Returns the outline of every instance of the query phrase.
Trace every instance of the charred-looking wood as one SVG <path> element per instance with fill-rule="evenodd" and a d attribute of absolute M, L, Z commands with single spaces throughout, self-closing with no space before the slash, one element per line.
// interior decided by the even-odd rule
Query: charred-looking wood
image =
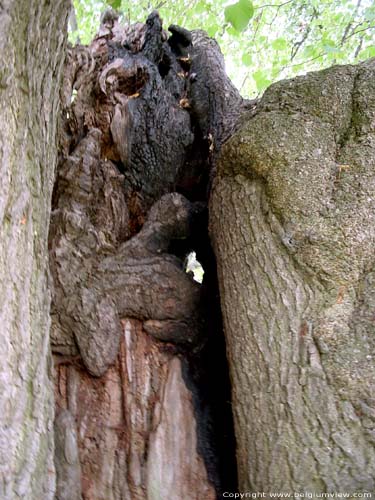
<path fill-rule="evenodd" d="M 217 154 L 224 141 L 228 139 L 233 132 L 244 109 L 245 102 L 225 72 L 224 59 L 217 42 L 201 30 L 193 30 L 192 35 L 193 50 L 191 56 L 192 60 L 191 65 L 189 96 L 191 101 L 192 113 L 198 122 L 201 133 L 209 142 L 211 151 Z"/>
<path fill-rule="evenodd" d="M 225 390 L 209 395 L 217 377 L 210 375 L 216 370 L 225 370 L 225 348 L 219 354 L 220 321 L 208 321 L 209 313 L 219 317 L 215 264 L 208 237 L 207 205 L 209 174 L 221 145 L 231 132 L 245 107 L 242 99 L 225 74 L 223 58 L 218 45 L 202 32 L 190 32 L 173 24 L 169 29 L 171 35 L 168 40 L 158 14 L 154 11 L 145 22 L 123 27 L 111 10 L 103 16 L 98 35 L 88 47 L 72 48 L 68 55 L 68 64 L 62 96 L 63 110 L 60 131 L 60 159 L 54 191 L 49 241 L 53 298 L 52 309 L 52 347 L 55 354 L 76 360 L 81 358 L 84 366 L 91 375 L 102 378 L 111 365 L 117 366 L 124 329 L 122 320 L 140 321 L 143 335 L 160 350 L 165 346 L 185 359 L 184 378 L 193 395 L 199 439 L 198 448 L 205 458 L 209 478 L 219 492 L 222 479 L 218 470 L 224 469 L 214 457 L 220 447 L 223 456 L 222 424 L 212 424 L 213 407 L 224 415 L 218 422 L 228 420 L 229 383 L 228 377 L 219 377 Z M 207 271 L 203 285 L 198 284 L 185 272 L 183 260 L 193 248 Z"/>
<path fill-rule="evenodd" d="M 189 57 L 188 49 L 192 44 L 193 39 L 190 31 L 187 30 L 176 25 L 170 25 L 168 29 L 173 35 L 168 39 L 168 43 L 174 53 L 179 57 Z"/>
<path fill-rule="evenodd" d="M 66 143 L 61 146 L 66 155 L 59 167 L 55 190 L 50 242 L 55 295 L 53 310 L 53 337 L 60 350 L 71 350 L 76 342 L 90 372 L 99 376 L 116 357 L 119 337 L 119 321 L 122 314 L 145 320 L 145 329 L 156 337 L 182 344 L 194 342 L 199 336 L 200 315 L 198 286 L 191 282 L 182 269 L 181 261 L 167 253 L 171 241 L 177 237 L 172 231 L 181 230 L 191 218 L 195 208 L 180 196 L 161 197 L 177 188 L 193 199 L 205 199 L 207 194 L 201 183 L 207 184 L 210 152 L 216 151 L 228 133 L 215 120 L 232 128 L 236 117 L 242 110 L 242 99 L 225 74 L 223 59 L 217 44 L 201 31 L 192 33 L 175 25 L 170 26 L 171 36 L 166 42 L 159 15 L 153 11 L 145 24 L 121 29 L 116 16 L 110 11 L 102 17 L 101 31 L 88 49 L 72 49 L 71 60 L 75 61 L 75 70 L 69 73 L 66 86 L 74 89 L 78 77 L 81 82 L 73 103 L 68 104 L 69 89 L 64 89 L 67 114 L 64 118 Z M 151 269 L 156 290 L 156 278 L 167 283 L 170 296 L 176 295 L 176 304 L 160 305 L 167 297 L 159 290 L 154 298 L 149 294 Z M 167 60 L 169 65 L 160 75 L 160 65 Z M 179 238 L 188 238 L 190 229 L 186 228 Z M 144 225 L 142 231 L 131 240 L 124 242 Z M 180 105 L 184 100 L 192 102 L 191 108 Z M 192 73 L 186 70 L 187 61 L 192 68 Z M 155 202 L 146 222 L 147 212 Z M 64 263 L 69 261 L 71 266 L 67 270 Z"/>
<path fill-rule="evenodd" d="M 142 51 L 144 56 L 152 62 L 157 65 L 160 61 L 162 57 L 163 49 L 163 38 L 162 22 L 157 11 L 154 11 L 148 18 L 146 22 L 146 29 L 144 45 Z"/>
<path fill-rule="evenodd" d="M 102 156 L 119 164 L 125 177 L 125 187 L 128 206 L 137 216 L 141 226 L 145 214 L 152 204 L 165 193 L 174 190 L 177 174 L 183 167 L 190 152 L 194 139 L 189 110 L 180 104 L 187 96 L 187 76 L 178 59 L 167 42 L 157 13 L 152 13 L 145 24 L 121 31 L 116 21 L 110 37 L 107 32 L 102 36 L 98 36 L 86 51 L 95 63 L 95 68 L 83 86 L 79 87 L 66 119 L 66 128 L 74 138 L 83 138 L 92 127 L 102 130 L 101 149 Z M 74 78 L 80 71 L 78 67 L 68 81 L 64 95 L 69 96 L 69 86 L 74 85 Z M 81 52 L 74 49 L 71 58 L 79 66 Z"/>
<path fill-rule="evenodd" d="M 154 204 L 141 231 L 125 243 L 119 243 L 127 235 L 126 226 L 128 215 L 121 184 L 122 177 L 110 162 L 103 162 L 100 158 L 99 142 L 102 133 L 94 128 L 81 142 L 59 170 L 58 183 L 60 191 L 56 207 L 52 215 L 50 239 L 51 267 L 54 283 L 54 298 L 52 312 L 55 327 L 53 331 L 55 342 L 71 346 L 73 334 L 86 368 L 94 375 L 100 376 L 116 358 L 121 330 L 120 319 L 124 317 L 133 317 L 144 321 L 146 331 L 158 339 L 187 346 L 197 342 L 202 325 L 200 310 L 200 287 L 184 272 L 181 259 L 167 253 L 172 240 L 188 238 L 194 221 L 194 217 L 199 210 L 184 197 L 176 193 L 167 194 Z"/>

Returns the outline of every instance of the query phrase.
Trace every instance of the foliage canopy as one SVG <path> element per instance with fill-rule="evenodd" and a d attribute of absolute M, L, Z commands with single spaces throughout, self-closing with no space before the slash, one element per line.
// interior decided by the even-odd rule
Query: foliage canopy
<path fill-rule="evenodd" d="M 371 0 L 254 0 L 175 0 L 140 0 L 136 2 L 125 0 L 74 0 L 75 14 L 71 23 L 71 40 L 86 43 L 91 39 L 98 27 L 101 13 L 106 7 L 110 6 L 118 10 L 126 22 L 144 21 L 148 14 L 155 9 L 159 10 L 166 28 L 171 24 L 178 24 L 189 29 L 204 29 L 219 42 L 225 57 L 229 75 L 245 96 L 259 95 L 271 82 L 335 64 L 352 63 L 375 56 L 375 2 Z"/>

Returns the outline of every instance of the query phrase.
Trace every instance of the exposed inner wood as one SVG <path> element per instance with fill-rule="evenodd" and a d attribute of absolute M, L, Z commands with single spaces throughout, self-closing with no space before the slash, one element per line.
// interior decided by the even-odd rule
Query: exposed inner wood
<path fill-rule="evenodd" d="M 62 96 L 63 106 L 60 127 L 60 157 L 54 191 L 49 243 L 53 289 L 52 314 L 52 346 L 55 362 L 58 493 L 58 498 L 111 499 L 156 499 L 174 494 L 174 498 L 215 498 L 222 491 L 236 489 L 236 478 L 229 384 L 221 323 L 215 262 L 208 238 L 207 203 L 211 170 L 222 141 L 231 133 L 245 104 L 225 74 L 222 55 L 216 43 L 201 32 L 192 32 L 172 25 L 169 38 L 157 13 L 152 13 L 145 23 L 122 27 L 112 13 L 105 14 L 98 34 L 88 47 L 78 46 L 69 50 Z M 193 249 L 206 272 L 202 285 L 185 272 L 184 260 Z M 69 442 L 78 452 L 79 460 L 68 459 L 63 447 Z"/>

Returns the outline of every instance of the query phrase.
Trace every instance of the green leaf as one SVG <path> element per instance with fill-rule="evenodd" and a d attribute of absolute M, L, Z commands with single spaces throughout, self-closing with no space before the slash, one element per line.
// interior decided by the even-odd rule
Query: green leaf
<path fill-rule="evenodd" d="M 267 78 L 265 72 L 261 70 L 257 70 L 259 71 L 254 72 L 252 76 L 255 81 L 258 92 L 260 92 L 270 85 L 271 81 Z"/>
<path fill-rule="evenodd" d="M 282 65 L 278 64 L 275 64 L 272 66 L 271 75 L 273 81 L 280 73 L 282 69 Z"/>
<path fill-rule="evenodd" d="M 252 64 L 252 58 L 250 54 L 246 53 L 245 52 L 242 56 L 242 63 L 246 66 L 251 66 Z"/>
<path fill-rule="evenodd" d="M 303 57 L 309 58 L 318 55 L 319 52 L 316 46 L 311 44 L 306 46 L 305 47 L 303 51 Z"/>
<path fill-rule="evenodd" d="M 287 41 L 284 39 L 286 38 L 278 38 L 274 40 L 271 45 L 276 50 L 283 50 L 287 48 Z"/>
<path fill-rule="evenodd" d="M 217 24 L 213 24 L 207 28 L 207 32 L 210 37 L 215 37 L 220 28 Z"/>
<path fill-rule="evenodd" d="M 119 9 L 121 6 L 121 0 L 107 0 L 107 4 L 114 9 Z"/>
<path fill-rule="evenodd" d="M 323 45 L 323 47 L 324 51 L 328 54 L 329 53 L 333 53 L 340 52 L 340 48 L 339 50 L 337 47 L 330 45 Z"/>
<path fill-rule="evenodd" d="M 227 25 L 226 32 L 232 36 L 239 38 L 241 33 L 232 27 L 233 26 Z"/>
<path fill-rule="evenodd" d="M 198 2 L 195 7 L 195 11 L 198 15 L 199 14 L 203 13 L 207 11 L 207 7 L 205 3 L 206 2 L 200 1 L 202 2 Z"/>
<path fill-rule="evenodd" d="M 369 58 L 375 56 L 375 46 L 370 46 L 372 47 L 368 47 L 359 52 L 358 56 L 357 56 L 360 60 Z"/>
<path fill-rule="evenodd" d="M 369 7 L 365 9 L 364 13 L 366 20 L 371 21 L 373 21 L 375 18 L 375 12 L 374 7 Z"/>
<path fill-rule="evenodd" d="M 253 16 L 254 12 L 254 8 L 252 2 L 249 0 L 239 0 L 238 2 L 225 8 L 224 15 L 225 13 L 225 20 L 231 24 L 236 31 L 241 32 L 245 30 L 250 20 Z"/>

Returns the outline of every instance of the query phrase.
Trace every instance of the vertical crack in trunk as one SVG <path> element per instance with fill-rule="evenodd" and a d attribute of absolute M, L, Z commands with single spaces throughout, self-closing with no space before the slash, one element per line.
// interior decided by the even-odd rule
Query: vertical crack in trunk
<path fill-rule="evenodd" d="M 198 450 L 204 458 L 209 478 L 215 486 L 219 497 L 226 491 L 237 492 L 237 478 L 236 449 L 233 426 L 231 402 L 231 390 L 226 353 L 226 348 L 221 317 L 219 293 L 216 272 L 216 262 L 209 243 L 206 247 L 209 258 L 204 269 L 203 292 L 205 317 L 207 321 L 207 337 L 205 345 L 197 356 L 187 356 L 185 363 L 187 375 L 184 380 L 193 393 L 195 413 L 198 424 Z"/>
<path fill-rule="evenodd" d="M 207 206 L 211 173 L 222 142 L 232 133 L 245 104 L 225 74 L 222 55 L 216 43 L 203 32 L 191 32 L 171 25 L 169 38 L 157 13 L 152 13 L 144 24 L 121 26 L 111 10 L 104 15 L 98 34 L 89 47 L 77 46 L 69 50 L 63 94 L 63 110 L 60 127 L 60 158 L 54 190 L 49 244 L 53 294 L 52 313 L 52 348 L 55 358 L 57 425 L 56 463 L 60 476 L 70 480 L 58 480 L 57 498 L 155 499 L 162 497 L 209 499 L 236 488 L 235 448 L 230 401 L 230 386 L 219 302 L 215 260 L 209 240 Z M 202 285 L 185 272 L 184 259 L 194 250 L 205 271 Z M 80 458 L 78 473 L 67 450 L 77 450 Z M 81 492 L 76 485 L 80 474 Z"/>

